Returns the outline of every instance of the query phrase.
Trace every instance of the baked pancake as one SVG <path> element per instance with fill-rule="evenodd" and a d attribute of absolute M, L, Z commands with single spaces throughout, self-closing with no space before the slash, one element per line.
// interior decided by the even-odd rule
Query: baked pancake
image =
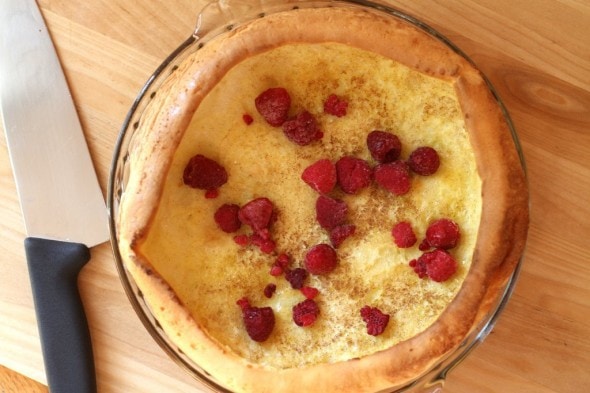
<path fill-rule="evenodd" d="M 119 251 L 126 267 L 160 325 L 174 343 L 220 385 L 234 392 L 375 392 L 408 384 L 454 350 L 495 306 L 523 251 L 528 221 L 527 192 L 524 173 L 503 113 L 480 73 L 467 60 L 436 39 L 407 22 L 359 6 L 303 8 L 265 15 L 212 39 L 181 63 L 158 90 L 141 117 L 129 157 L 129 178 L 121 200 L 117 231 Z M 393 159 L 380 153 L 387 143 L 395 144 Z"/>

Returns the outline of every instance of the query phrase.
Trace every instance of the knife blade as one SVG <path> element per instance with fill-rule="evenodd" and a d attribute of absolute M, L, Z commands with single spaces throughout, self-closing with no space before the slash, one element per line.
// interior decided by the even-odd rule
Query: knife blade
<path fill-rule="evenodd" d="M 78 275 L 82 268 L 90 259 L 90 247 L 106 241 L 109 237 L 106 207 L 69 89 L 52 41 L 38 6 L 34 0 L 3 0 L 0 10 L 0 105 L 5 133 L 27 235 L 24 243 L 48 385 L 52 393 L 83 393 L 97 392 L 91 339 L 77 284 Z"/>

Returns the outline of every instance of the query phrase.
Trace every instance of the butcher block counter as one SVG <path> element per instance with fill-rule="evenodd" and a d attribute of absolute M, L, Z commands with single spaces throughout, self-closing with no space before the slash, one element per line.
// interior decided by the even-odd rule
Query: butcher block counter
<path fill-rule="evenodd" d="M 512 298 L 490 336 L 446 379 L 445 392 L 457 393 L 561 393 L 588 392 L 590 382 L 590 3 L 579 0 L 457 0 L 438 2 L 427 0 L 391 0 L 391 4 L 439 30 L 471 57 L 494 84 L 512 116 L 527 161 L 532 209 L 529 237 L 523 267 Z M 125 116 L 142 86 L 164 58 L 191 34 L 204 0 L 42 0 L 38 1 L 57 49 L 77 108 L 101 186 L 105 194 L 114 147 Z M 208 392 L 206 388 L 171 360 L 149 335 L 135 313 L 121 285 L 109 243 L 92 248 L 92 258 L 79 277 L 79 285 L 92 336 L 99 393 L 127 393 Z M 24 229 L 4 136 L 0 140 L 0 393 L 47 392 L 46 381 L 24 252 Z"/>

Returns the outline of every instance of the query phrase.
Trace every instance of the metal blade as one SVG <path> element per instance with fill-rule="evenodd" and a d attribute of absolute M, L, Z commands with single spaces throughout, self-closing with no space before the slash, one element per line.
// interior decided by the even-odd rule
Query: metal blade
<path fill-rule="evenodd" d="M 3 0 L 0 9 L 0 106 L 12 164 L 28 236 L 82 243 L 90 247 L 108 240 L 106 208 L 80 124 L 59 60 L 41 14 L 34 0 Z"/>

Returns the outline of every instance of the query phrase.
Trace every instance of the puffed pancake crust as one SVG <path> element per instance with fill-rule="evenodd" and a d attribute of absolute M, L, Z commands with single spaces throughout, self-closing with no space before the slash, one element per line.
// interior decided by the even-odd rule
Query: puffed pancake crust
<path fill-rule="evenodd" d="M 146 108 L 130 149 L 128 182 L 120 204 L 117 233 L 119 250 L 125 266 L 168 338 L 224 388 L 240 393 L 375 392 L 410 383 L 455 349 L 493 309 L 523 252 L 528 224 L 528 196 L 525 175 L 505 117 L 481 74 L 473 65 L 442 42 L 409 23 L 382 13 L 352 6 L 293 9 L 254 19 L 214 38 L 181 63 L 159 89 Z M 330 196 L 347 204 L 346 222 L 355 226 L 355 232 L 337 247 L 338 265 L 329 274 L 309 274 L 304 285 L 319 290 L 314 300 L 320 312 L 311 326 L 298 326 L 293 320 L 293 307 L 307 299 L 302 290 L 294 289 L 284 274 L 269 274 L 280 252 L 289 255 L 291 269 L 304 267 L 305 254 L 314 244 L 330 243 L 329 233 L 317 223 L 315 206 L 319 193 L 302 180 L 302 171 L 322 158 L 335 162 L 346 155 L 360 158 L 374 167 L 378 164 L 367 147 L 367 133 L 377 129 L 396 135 L 402 144 L 399 160 L 406 160 L 417 147 L 432 146 L 440 158 L 440 168 L 429 177 L 412 173 L 410 191 L 398 196 L 373 183 L 352 195 L 335 187 Z M 255 198 L 269 198 L 276 212 L 270 229 L 276 248 L 266 252 L 253 245 L 237 244 L 235 237 L 253 232 L 246 224 L 232 235 L 221 230 L 213 217 L 222 204 L 244 205 Z M 458 245 L 447 252 L 457 261 L 456 273 L 442 282 L 418 275 L 408 263 L 424 254 L 419 245 L 431 223 L 440 218 L 450 218 L 461 228 Z M 267 123 L 255 106 L 255 98 L 266 89 L 283 87 L 291 96 L 289 117 L 306 110 L 316 118 L 322 137 L 304 146 L 291 142 L 280 129 Z M 225 168 L 228 180 L 211 195 L 183 184 L 183 172 L 191 158 L 199 153 Z M 271 307 L 276 321 L 268 340 L 253 341 L 244 326 L 243 311 L 235 302 L 245 298 L 255 307 Z M 382 334 L 369 335 L 360 311 L 365 306 L 375 307 L 390 316 Z M 412 247 L 399 248 L 392 238 L 392 227 L 399 222 L 409 222 L 418 240 Z M 323 103 L 332 94 L 347 101 L 345 116 L 327 115 Z M 274 283 L 276 290 L 268 298 L 263 289 Z"/>

